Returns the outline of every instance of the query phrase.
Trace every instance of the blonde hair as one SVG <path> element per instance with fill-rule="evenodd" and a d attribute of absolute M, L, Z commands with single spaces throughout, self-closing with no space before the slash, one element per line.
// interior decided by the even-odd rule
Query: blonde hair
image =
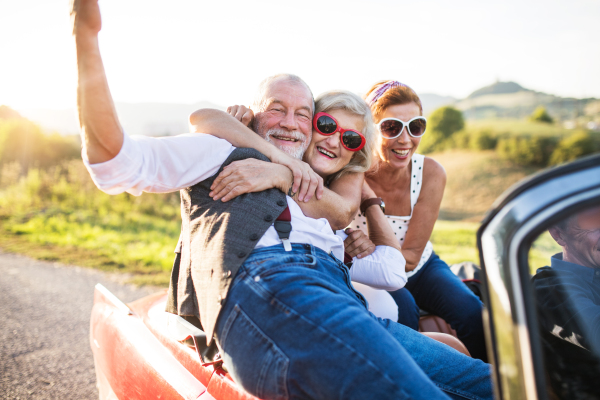
<path fill-rule="evenodd" d="M 334 180 L 349 172 L 362 173 L 368 171 L 371 166 L 373 159 L 373 152 L 378 146 L 379 135 L 377 135 L 370 109 L 364 100 L 358 95 L 348 91 L 338 90 L 323 93 L 318 96 L 315 102 L 315 114 L 322 112 L 327 112 L 333 110 L 344 110 L 363 118 L 363 128 L 361 132 L 365 138 L 365 145 L 362 149 L 355 153 L 349 163 L 336 173 L 329 177 L 329 182 Z"/>

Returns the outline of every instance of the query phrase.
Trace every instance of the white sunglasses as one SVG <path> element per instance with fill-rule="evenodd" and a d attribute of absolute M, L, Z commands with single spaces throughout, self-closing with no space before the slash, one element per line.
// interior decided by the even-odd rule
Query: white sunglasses
<path fill-rule="evenodd" d="M 409 136 L 416 137 L 421 137 L 425 132 L 427 123 L 426 118 L 422 116 L 418 116 L 406 122 L 396 118 L 386 118 L 380 121 L 377 126 L 382 136 L 387 139 L 394 139 L 401 135 L 401 134 L 406 126 Z"/>

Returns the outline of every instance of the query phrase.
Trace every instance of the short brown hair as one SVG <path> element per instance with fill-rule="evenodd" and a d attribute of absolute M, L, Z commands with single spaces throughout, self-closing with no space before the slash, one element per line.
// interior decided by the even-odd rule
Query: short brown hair
<path fill-rule="evenodd" d="M 414 103 L 418 105 L 421 116 L 423 113 L 422 102 L 414 90 L 407 86 L 403 85 L 403 86 L 394 87 L 387 90 L 376 102 L 371 105 L 371 110 L 375 121 L 379 120 L 381 115 L 384 111 L 387 108 L 394 105 L 400 105 Z M 384 80 L 373 85 L 365 95 L 365 100 L 369 95 L 369 94 L 383 84 L 390 81 Z"/>

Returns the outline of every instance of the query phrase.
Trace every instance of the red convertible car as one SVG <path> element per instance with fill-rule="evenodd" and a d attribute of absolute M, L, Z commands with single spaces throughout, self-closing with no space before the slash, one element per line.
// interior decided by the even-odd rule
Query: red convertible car
<path fill-rule="evenodd" d="M 481 281 L 486 308 L 484 318 L 489 356 L 493 366 L 496 395 L 497 399 L 600 399 L 600 340 L 593 341 L 600 331 L 600 326 L 591 325 L 593 310 L 600 310 L 600 301 L 581 312 L 569 295 L 572 287 L 556 278 L 551 295 L 561 292 L 560 315 L 569 315 L 569 325 L 552 322 L 549 329 L 547 322 L 552 316 L 544 306 L 542 293 L 535 284 L 552 272 L 550 256 L 561 250 L 548 234 L 547 229 L 600 204 L 600 154 L 535 175 L 505 193 L 488 213 L 477 234 L 483 277 Z M 101 285 L 97 285 L 91 319 L 90 341 L 95 363 L 100 399 L 204 399 L 227 400 L 256 399 L 236 386 L 220 363 L 203 366 L 194 345 L 194 337 L 202 336 L 203 332 L 182 318 L 165 312 L 166 292 L 158 293 L 126 305 Z M 435 317 L 422 319 L 421 330 L 443 332 L 451 335 L 429 334 L 461 351 L 467 352 L 447 325 Z M 586 231 L 590 238 L 598 236 L 594 251 L 600 252 L 600 225 Z M 600 269 L 590 271 L 591 280 L 600 288 Z"/>

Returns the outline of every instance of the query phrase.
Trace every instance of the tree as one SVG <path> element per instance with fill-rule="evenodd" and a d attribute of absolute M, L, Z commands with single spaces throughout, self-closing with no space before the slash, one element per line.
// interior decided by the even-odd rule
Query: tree
<path fill-rule="evenodd" d="M 543 106 L 538 106 L 535 110 L 531 115 L 529 119 L 534 122 L 551 123 L 555 122 L 553 120 L 548 113 L 545 107 Z"/>
<path fill-rule="evenodd" d="M 440 133 L 444 139 L 449 138 L 454 133 L 459 131 L 464 128 L 464 120 L 462 112 L 450 106 L 446 106 L 437 109 L 431 113 L 428 119 L 428 129 Z"/>
<path fill-rule="evenodd" d="M 550 160 L 550 165 L 555 165 L 571 161 L 584 156 L 594 153 L 596 150 L 596 145 L 591 135 L 587 132 L 583 131 L 579 131 L 562 139 L 552 154 Z"/>
<path fill-rule="evenodd" d="M 464 120 L 462 112 L 450 106 L 444 106 L 433 111 L 428 118 L 427 129 L 424 137 L 420 145 L 420 151 L 424 153 L 439 150 L 443 150 L 448 145 L 448 141 L 454 133 L 458 132 L 464 128 Z"/>

